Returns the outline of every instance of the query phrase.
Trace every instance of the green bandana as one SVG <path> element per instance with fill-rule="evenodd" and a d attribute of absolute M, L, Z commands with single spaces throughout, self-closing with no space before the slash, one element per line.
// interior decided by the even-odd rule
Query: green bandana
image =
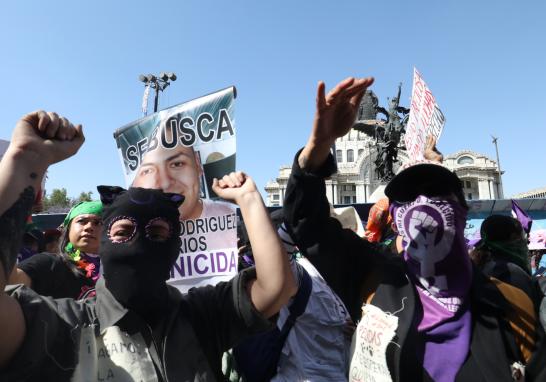
<path fill-rule="evenodd" d="M 505 256 L 509 261 L 511 261 L 530 273 L 530 268 L 528 260 L 528 246 L 527 241 L 523 239 L 510 242 L 489 241 L 485 238 L 482 238 L 478 248 L 487 248 L 494 252 L 498 253 Z"/>
<path fill-rule="evenodd" d="M 69 212 L 66 216 L 63 223 L 63 227 L 66 228 L 75 217 L 80 215 L 87 214 L 91 214 L 101 216 L 103 208 L 101 201 L 91 201 L 89 202 L 81 202 L 75 205 Z"/>

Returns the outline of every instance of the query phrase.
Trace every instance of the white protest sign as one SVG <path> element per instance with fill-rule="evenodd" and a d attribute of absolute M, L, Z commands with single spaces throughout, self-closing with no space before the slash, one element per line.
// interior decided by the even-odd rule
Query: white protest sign
<path fill-rule="evenodd" d="M 99 382 L 103 381 L 122 382 L 148 381 L 153 382 L 158 380 L 153 363 L 144 340 L 140 333 L 129 335 L 123 332 L 117 326 L 109 327 L 99 336 L 95 336 L 95 331 L 93 326 L 81 328 L 78 356 L 78 363 L 71 380 L 73 382 Z"/>
<path fill-rule="evenodd" d="M 393 382 L 387 365 L 386 352 L 387 347 L 394 337 L 398 324 L 398 317 L 386 313 L 374 305 L 364 304 L 362 308 L 362 317 L 353 336 L 351 347 L 351 359 L 349 371 L 349 382 L 365 382 L 369 381 L 380 382 Z"/>
<path fill-rule="evenodd" d="M 184 196 L 184 201 L 180 207 L 181 239 L 180 254 L 172 268 L 169 283 L 184 293 L 193 287 L 216 284 L 221 281 L 227 281 L 237 274 L 237 244 L 236 213 L 233 205 L 219 201 L 212 188 L 213 178 L 220 178 L 235 170 L 236 152 L 236 137 L 234 107 L 236 92 L 234 86 L 168 108 L 130 123 L 116 131 L 114 135 L 128 186 L 161 189 L 165 192 L 176 193 Z"/>
<path fill-rule="evenodd" d="M 445 124 L 445 118 L 438 105 L 432 93 L 424 81 L 420 73 L 414 67 L 414 74 L 410 113 L 404 139 L 406 148 L 410 161 L 420 160 L 424 158 L 424 154 L 427 136 L 431 135 L 438 140 Z"/>

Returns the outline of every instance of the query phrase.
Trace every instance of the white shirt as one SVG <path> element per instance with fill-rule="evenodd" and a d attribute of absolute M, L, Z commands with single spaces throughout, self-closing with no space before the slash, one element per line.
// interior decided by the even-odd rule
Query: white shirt
<path fill-rule="evenodd" d="M 347 372 L 351 340 L 344 334 L 343 330 L 350 318 L 346 308 L 337 295 L 333 292 L 313 265 L 304 257 L 291 262 L 292 272 L 297 276 L 297 267 L 303 267 L 308 273 L 312 280 L 312 291 L 305 312 L 299 317 L 291 330 L 283 348 L 278 365 L 278 373 L 271 381 L 347 381 Z M 288 308 L 286 306 L 281 309 L 277 324 L 281 329 L 289 314 Z"/>

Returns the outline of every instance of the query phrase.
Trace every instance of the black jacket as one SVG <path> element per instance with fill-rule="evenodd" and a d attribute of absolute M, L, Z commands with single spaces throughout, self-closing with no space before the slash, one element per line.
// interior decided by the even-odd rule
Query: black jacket
<path fill-rule="evenodd" d="M 221 354 L 246 336 L 268 329 L 271 324 L 254 309 L 246 291 L 246 282 L 255 276 L 252 268 L 236 276 L 233 280 L 210 287 L 195 288 L 183 296 L 175 288 L 169 287 L 170 308 L 161 322 L 152 329 L 139 316 L 120 305 L 106 288 L 101 280 L 97 283 L 97 297 L 85 300 L 55 299 L 38 295 L 28 288 L 21 286 L 10 287 L 8 292 L 17 299 L 22 307 L 27 325 L 26 337 L 23 344 L 7 369 L 0 371 L 0 381 L 58 381 L 81 380 L 76 377 L 80 371 L 87 376 L 97 374 L 97 380 L 112 380 L 110 376 L 124 375 L 136 364 L 143 364 L 141 368 L 157 375 L 158 381 L 211 381 L 222 380 L 221 367 Z M 133 351 L 136 355 L 120 367 L 114 365 L 114 356 Z M 109 330 L 125 341 L 122 345 L 118 339 L 108 342 L 104 339 Z M 92 362 L 98 363 L 97 369 L 92 367 Z M 144 375 L 138 379 L 150 380 Z"/>
<path fill-rule="evenodd" d="M 399 322 L 394 341 L 387 347 L 387 365 L 394 381 L 431 381 L 421 363 L 424 346 L 417 332 L 418 321 L 422 314 L 422 307 L 415 287 L 407 276 L 406 264 L 400 256 L 381 252 L 373 245 L 359 237 L 354 232 L 342 228 L 338 221 L 330 217 L 324 179 L 336 170 L 332 157 L 315 173 L 304 172 L 297 163 L 298 153 L 295 159 L 284 202 L 284 212 L 285 222 L 297 244 L 321 273 L 325 280 L 340 297 L 347 307 L 353 320 L 358 321 L 361 316 L 361 308 L 367 297 L 372 295 L 371 304 L 396 315 Z M 457 375 L 456 381 L 512 381 L 510 366 L 514 361 L 520 360 L 520 354 L 505 314 L 513 308 L 490 280 L 475 268 L 470 295 L 473 328 L 469 355 Z M 537 348 L 526 369 L 526 380 L 546 381 L 546 356 L 542 329 L 539 324 L 536 331 Z"/>

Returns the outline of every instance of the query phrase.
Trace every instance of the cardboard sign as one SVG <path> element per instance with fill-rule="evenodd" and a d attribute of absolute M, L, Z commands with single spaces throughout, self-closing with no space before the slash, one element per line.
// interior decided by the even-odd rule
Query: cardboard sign
<path fill-rule="evenodd" d="M 445 124 L 445 118 L 438 105 L 432 93 L 424 81 L 420 73 L 414 67 L 414 74 L 410 113 L 404 139 L 407 151 L 410 161 L 423 160 L 427 137 L 431 134 L 438 141 Z"/>

